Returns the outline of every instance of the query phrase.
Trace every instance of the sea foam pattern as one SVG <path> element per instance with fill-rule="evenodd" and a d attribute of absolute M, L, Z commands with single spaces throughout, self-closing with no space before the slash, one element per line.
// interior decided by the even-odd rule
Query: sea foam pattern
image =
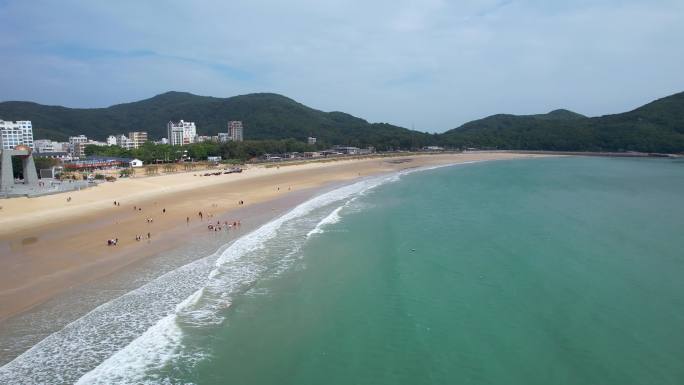
<path fill-rule="evenodd" d="M 81 378 L 78 384 L 128 384 L 169 382 L 174 383 L 173 379 L 163 378 L 156 374 L 164 365 L 173 366 L 172 361 L 177 360 L 184 363 L 201 360 L 205 353 L 201 349 L 183 345 L 182 338 L 167 338 L 176 332 L 188 328 L 203 328 L 219 325 L 224 321 L 225 311 L 231 304 L 234 297 L 250 290 L 259 279 L 277 274 L 288 268 L 294 261 L 310 230 L 322 225 L 335 211 L 337 216 L 348 200 L 380 185 L 398 180 L 398 174 L 364 180 L 315 197 L 232 243 L 218 258 L 203 287 L 190 296 L 191 300 L 187 300 L 177 307 L 176 311 L 160 321 L 149 329 L 139 338 L 106 360 Z M 144 363 L 136 359 L 142 352 L 145 356 Z M 156 341 L 158 347 L 152 347 Z"/>
<path fill-rule="evenodd" d="M 285 270 L 296 260 L 299 250 L 309 237 L 341 219 L 340 212 L 353 200 L 380 185 L 398 180 L 404 174 L 437 167 L 430 167 L 370 178 L 317 196 L 237 240 L 215 254 L 198 260 L 172 271 L 141 287 L 102 305 L 48 337 L 0 369 L 0 384 L 105 384 L 174 383 L 169 379 L 153 374 L 174 360 L 201 361 L 203 353 L 199 350 L 183 349 L 183 328 L 211 327 L 224 321 L 225 310 L 231 305 L 234 296 L 249 291 L 257 280 L 267 275 L 276 275 Z"/>

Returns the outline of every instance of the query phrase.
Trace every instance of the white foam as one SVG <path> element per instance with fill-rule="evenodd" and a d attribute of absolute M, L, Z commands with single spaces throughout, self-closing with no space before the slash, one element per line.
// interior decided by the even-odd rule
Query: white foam
<path fill-rule="evenodd" d="M 310 233 L 340 220 L 340 211 L 345 205 L 339 206 L 321 220 L 325 212 L 312 216 L 308 215 L 335 203 L 357 195 L 363 195 L 379 185 L 396 181 L 405 174 L 442 167 L 436 166 L 371 178 L 327 192 L 299 205 L 287 213 L 237 240 L 222 252 L 203 258 L 170 272 L 143 286 L 103 305 L 51 335 L 0 369 L 0 383 L 43 384 L 72 383 L 77 380 L 79 384 L 119 383 L 124 384 L 159 382 L 150 376 L 149 372 L 162 367 L 179 354 L 183 341 L 183 328 L 215 324 L 223 321 L 223 312 L 231 303 L 233 294 L 248 291 L 258 279 L 268 272 L 276 274 L 287 268 Z M 279 255 L 276 261 L 266 258 L 269 253 Z M 179 294 L 185 299 L 179 305 Z"/>
<path fill-rule="evenodd" d="M 87 373 L 77 381 L 75 385 L 98 384 L 106 385 L 117 384 L 134 384 L 157 383 L 158 378 L 146 378 L 146 373 L 156 369 L 160 369 L 178 354 L 178 350 L 182 336 L 182 332 L 176 321 L 177 317 L 175 314 L 170 314 L 159 321 L 131 343 L 124 349 L 119 351 L 107 359 L 91 371 Z"/>
<path fill-rule="evenodd" d="M 338 207 L 334 210 L 326 217 L 319 222 L 314 229 L 313 229 L 305 236 L 308 238 L 315 234 L 319 234 L 324 232 L 323 228 L 329 225 L 337 223 L 341 220 L 341 216 L 339 214 L 342 209 L 346 206 L 346 204 Z"/>
<path fill-rule="evenodd" d="M 398 180 L 398 175 L 392 175 L 368 179 L 325 193 L 299 205 L 284 215 L 269 222 L 232 243 L 216 260 L 215 267 L 208 275 L 206 285 L 201 289 L 202 293 L 196 292 L 176 307 L 176 315 L 170 315 L 153 326 L 137 339 L 85 375 L 81 383 L 86 384 L 94 378 L 102 376 L 115 383 L 132 384 L 140 382 L 151 369 L 160 368 L 178 354 L 182 340 L 176 333 L 179 323 L 195 327 L 221 323 L 223 319 L 222 312 L 231 302 L 231 294 L 243 288 L 249 288 L 268 268 L 261 257 L 267 241 L 274 239 L 283 225 L 305 217 L 313 211 L 376 187 L 385 183 Z M 282 257 L 286 260 L 301 247 L 293 244 L 290 238 L 281 245 L 275 245 L 271 248 L 282 247 L 287 250 Z M 283 269 L 281 264 L 273 267 L 277 273 Z M 255 256 L 256 261 L 248 260 L 247 255 Z M 144 361 L 138 358 L 142 352 L 145 356 Z M 301 226 L 291 225 L 301 231 Z M 321 222 L 317 220 L 310 225 L 314 225 Z M 305 233 L 300 238 L 306 239 Z"/>

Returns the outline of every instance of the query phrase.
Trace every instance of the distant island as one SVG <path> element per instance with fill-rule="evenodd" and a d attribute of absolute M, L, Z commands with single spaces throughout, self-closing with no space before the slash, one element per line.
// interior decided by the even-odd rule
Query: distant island
<path fill-rule="evenodd" d="M 136 130 L 147 131 L 152 139 L 165 137 L 167 122 L 183 119 L 196 122 L 198 133 L 202 135 L 214 135 L 224 129 L 227 121 L 240 120 L 245 123 L 245 140 L 274 140 L 293 139 L 304 142 L 310 135 L 325 143 L 364 147 L 372 146 L 379 150 L 417 149 L 427 146 L 443 146 L 449 148 L 469 148 L 525 150 L 584 151 L 630 151 L 672 153 L 684 153 L 684 92 L 665 97 L 628 112 L 598 117 L 588 117 L 562 109 L 539 115 L 495 115 L 470 122 L 440 134 L 429 134 L 385 123 L 372 123 L 342 112 L 324 112 L 306 106 L 282 95 L 261 93 L 222 98 L 200 96 L 184 92 L 168 92 L 145 100 L 103 108 L 75 109 L 57 106 L 48 106 L 30 102 L 12 101 L 0 103 L 0 120 L 31 120 L 35 137 L 65 140 L 70 136 L 83 134 L 96 139 L 104 139 L 112 133 Z"/>

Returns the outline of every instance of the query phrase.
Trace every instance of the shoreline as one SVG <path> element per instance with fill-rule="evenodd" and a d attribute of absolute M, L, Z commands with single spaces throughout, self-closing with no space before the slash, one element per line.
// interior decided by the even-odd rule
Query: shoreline
<path fill-rule="evenodd" d="M 342 185 L 333 183 L 324 187 L 304 190 L 266 202 L 234 210 L 234 212 L 249 218 L 243 222 L 238 230 L 231 232 L 215 232 L 202 229 L 192 230 L 184 234 L 189 241 L 170 249 L 135 260 L 119 269 L 99 278 L 68 289 L 24 311 L 9 317 L 0 323 L 0 368 L 45 338 L 84 316 L 100 306 L 150 283 L 170 272 L 224 250 L 236 240 L 289 211 L 293 207 L 329 190 L 334 189 Z M 230 214 L 220 216 L 222 222 Z"/>
<path fill-rule="evenodd" d="M 513 154 L 450 154 L 411 156 L 400 162 L 384 159 L 373 159 L 277 167 L 266 169 L 253 168 L 242 178 L 222 178 L 210 179 L 211 183 L 192 183 L 200 179 L 189 174 L 157 177 L 169 182 L 180 180 L 179 186 L 159 184 L 151 191 L 144 191 L 152 185 L 146 182 L 142 190 L 135 190 L 135 183 L 129 183 L 124 189 L 112 188 L 104 192 L 93 189 L 72 194 L 75 204 L 68 208 L 72 214 L 55 222 L 39 223 L 53 215 L 49 205 L 55 196 L 32 198 L 38 208 L 22 220 L 27 226 L 9 227 L 5 224 L 19 217 L 3 216 L 4 229 L 0 234 L 0 258 L 7 267 L 0 274 L 0 331 L 11 319 L 20 319 L 49 301 L 85 285 L 104 279 L 116 279 L 130 273 L 132 267 L 182 246 L 188 237 L 200 237 L 209 219 L 240 220 L 250 227 L 257 226 L 248 219 L 235 217 L 242 210 L 261 207 L 262 211 L 269 211 L 269 206 L 288 200 L 288 196 L 307 191 L 314 195 L 334 184 L 345 184 L 363 177 L 425 166 L 463 163 L 473 161 L 532 158 L 540 156 Z M 135 242 L 133 235 L 152 228 L 154 232 L 151 241 Z M 120 232 L 121 245 L 110 247 L 106 246 L 107 233 Z M 114 206 L 111 200 L 112 194 L 121 194 L 126 192 L 133 193 L 121 199 L 121 206 Z M 211 217 L 200 220 L 190 214 L 199 209 Z M 295 204 L 291 202 L 272 214 L 275 216 L 292 208 Z M 144 221 L 153 212 L 154 223 L 150 224 Z M 143 211 L 133 211 L 133 207 L 143 207 Z M 246 205 L 237 205 L 238 200 L 244 200 Z M 189 215 L 192 222 L 185 223 Z M 40 206 L 49 207 L 41 211 Z"/>

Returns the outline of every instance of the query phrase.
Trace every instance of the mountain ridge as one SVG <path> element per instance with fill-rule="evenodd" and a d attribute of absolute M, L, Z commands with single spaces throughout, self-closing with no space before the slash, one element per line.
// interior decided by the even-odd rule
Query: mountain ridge
<path fill-rule="evenodd" d="M 166 123 L 171 120 L 196 121 L 199 135 L 214 135 L 218 132 L 225 132 L 227 120 L 241 120 L 245 123 L 245 139 L 289 139 L 305 140 L 309 136 L 317 137 L 322 143 L 361 146 L 374 146 L 381 150 L 417 148 L 428 145 L 439 145 L 462 148 L 467 147 L 532 150 L 676 152 L 684 152 L 684 92 L 663 97 L 624 113 L 590 117 L 565 109 L 556 109 L 544 114 L 527 115 L 497 114 L 469 122 L 440 134 L 429 134 L 386 123 L 370 123 L 364 119 L 339 111 L 324 112 L 307 106 L 283 95 L 272 93 L 254 93 L 223 98 L 197 95 L 181 91 L 169 91 L 147 99 L 98 108 L 70 108 L 59 106 L 49 106 L 27 101 L 0 102 L 0 118 L 6 120 L 33 120 L 34 137 L 64 140 L 70 135 L 84 134 L 89 137 L 102 140 L 108 135 L 133 131 L 147 131 L 153 139 L 166 136 Z"/>
<path fill-rule="evenodd" d="M 219 132 L 226 132 L 228 120 L 242 120 L 245 127 L 245 139 L 284 139 L 293 138 L 304 141 L 309 136 L 313 136 L 326 143 L 389 148 L 401 148 L 428 145 L 431 141 L 431 135 L 384 123 L 370 123 L 363 119 L 339 111 L 325 112 L 311 108 L 283 95 L 272 93 L 255 93 L 223 98 L 196 95 L 186 92 L 170 91 L 143 100 L 98 108 L 70 108 L 58 106 L 46 106 L 31 102 L 0 102 L 0 118 L 7 120 L 33 120 L 34 137 L 64 140 L 71 135 L 84 134 L 90 138 L 102 140 L 108 135 L 136 131 L 147 131 L 151 138 L 157 139 L 166 136 L 166 124 L 170 121 L 186 120 L 196 122 L 199 135 L 214 135 Z"/>

